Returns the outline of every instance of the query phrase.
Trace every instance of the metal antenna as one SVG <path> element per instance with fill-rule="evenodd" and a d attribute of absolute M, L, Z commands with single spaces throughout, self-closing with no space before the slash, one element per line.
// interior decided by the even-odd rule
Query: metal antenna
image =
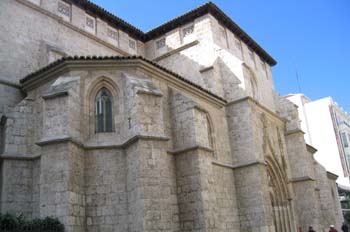
<path fill-rule="evenodd" d="M 298 69 L 296 63 L 295 66 L 295 70 L 297 82 L 299 93 L 302 93 L 301 84 L 300 83 Z"/>

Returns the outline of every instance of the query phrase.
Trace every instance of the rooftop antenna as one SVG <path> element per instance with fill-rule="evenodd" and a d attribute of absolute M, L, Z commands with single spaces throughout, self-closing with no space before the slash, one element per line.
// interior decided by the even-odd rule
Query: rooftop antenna
<path fill-rule="evenodd" d="M 296 77 L 298 88 L 299 93 L 302 93 L 301 84 L 300 83 L 298 69 L 296 63 L 295 65 L 295 71 Z"/>

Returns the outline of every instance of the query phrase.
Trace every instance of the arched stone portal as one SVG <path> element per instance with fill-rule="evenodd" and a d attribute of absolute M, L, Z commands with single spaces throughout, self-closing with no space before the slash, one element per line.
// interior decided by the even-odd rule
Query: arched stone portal
<path fill-rule="evenodd" d="M 279 232 L 290 232 L 294 231 L 295 225 L 294 227 L 293 220 L 292 209 L 291 205 L 290 196 L 287 185 L 287 177 L 285 173 L 275 158 L 271 156 L 266 158 L 267 166 L 267 173 L 268 177 L 270 198 L 273 215 L 275 230 Z"/>

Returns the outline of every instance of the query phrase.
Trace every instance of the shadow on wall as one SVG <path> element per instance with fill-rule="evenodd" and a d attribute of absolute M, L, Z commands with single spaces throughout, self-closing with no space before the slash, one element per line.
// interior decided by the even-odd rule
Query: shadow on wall
<path fill-rule="evenodd" d="M 3 116 L 0 113 L 0 155 L 3 154 L 4 150 L 5 142 L 5 132 L 6 118 L 7 117 Z"/>
<path fill-rule="evenodd" d="M 244 72 L 242 63 L 234 63 L 237 73 L 242 73 L 242 77 L 244 74 L 244 80 L 240 79 L 224 61 L 223 59 L 216 54 L 208 54 L 208 56 L 212 55 L 215 59 L 207 59 L 206 64 L 201 64 L 194 59 L 199 58 L 194 55 L 192 59 L 191 55 L 199 44 L 194 47 L 188 48 L 184 52 L 179 52 L 170 56 L 166 56 L 159 60 L 158 63 L 168 69 L 184 77 L 188 80 L 227 100 L 228 101 L 236 100 L 246 96 L 252 96 L 249 83 L 255 82 L 256 91 L 258 91 L 256 80 L 249 80 L 250 76 L 246 76 L 248 72 Z M 171 47 L 167 47 L 168 51 L 174 50 Z"/>

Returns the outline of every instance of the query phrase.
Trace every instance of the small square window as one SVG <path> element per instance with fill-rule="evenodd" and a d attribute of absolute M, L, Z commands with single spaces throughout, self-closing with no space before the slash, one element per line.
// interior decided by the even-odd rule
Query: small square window
<path fill-rule="evenodd" d="M 63 1 L 58 1 L 57 10 L 59 14 L 60 15 L 65 19 L 70 20 L 71 14 L 71 6 L 67 3 Z"/>
<path fill-rule="evenodd" d="M 192 34 L 193 34 L 194 30 L 194 26 L 192 25 L 190 26 L 189 26 L 185 28 L 182 30 L 183 36 L 184 37 L 188 36 Z"/>
<path fill-rule="evenodd" d="M 165 38 L 163 38 L 157 41 L 156 42 L 156 48 L 159 49 L 164 48 L 166 46 L 166 42 Z"/>
<path fill-rule="evenodd" d="M 87 17 L 86 18 L 86 25 L 91 28 L 94 29 L 95 27 L 95 23 L 93 18 Z"/>
<path fill-rule="evenodd" d="M 95 18 L 89 15 L 86 15 L 85 20 L 85 30 L 93 34 L 97 33 L 96 32 L 96 22 Z"/>
<path fill-rule="evenodd" d="M 130 48 L 134 50 L 136 49 L 136 42 L 133 40 L 129 40 L 129 48 Z"/>
<path fill-rule="evenodd" d="M 114 40 L 118 40 L 118 31 L 110 27 L 108 27 L 107 32 L 107 36 L 110 38 Z"/>
<path fill-rule="evenodd" d="M 133 39 L 129 39 L 129 53 L 134 55 L 137 54 L 137 45 L 135 40 Z"/>

